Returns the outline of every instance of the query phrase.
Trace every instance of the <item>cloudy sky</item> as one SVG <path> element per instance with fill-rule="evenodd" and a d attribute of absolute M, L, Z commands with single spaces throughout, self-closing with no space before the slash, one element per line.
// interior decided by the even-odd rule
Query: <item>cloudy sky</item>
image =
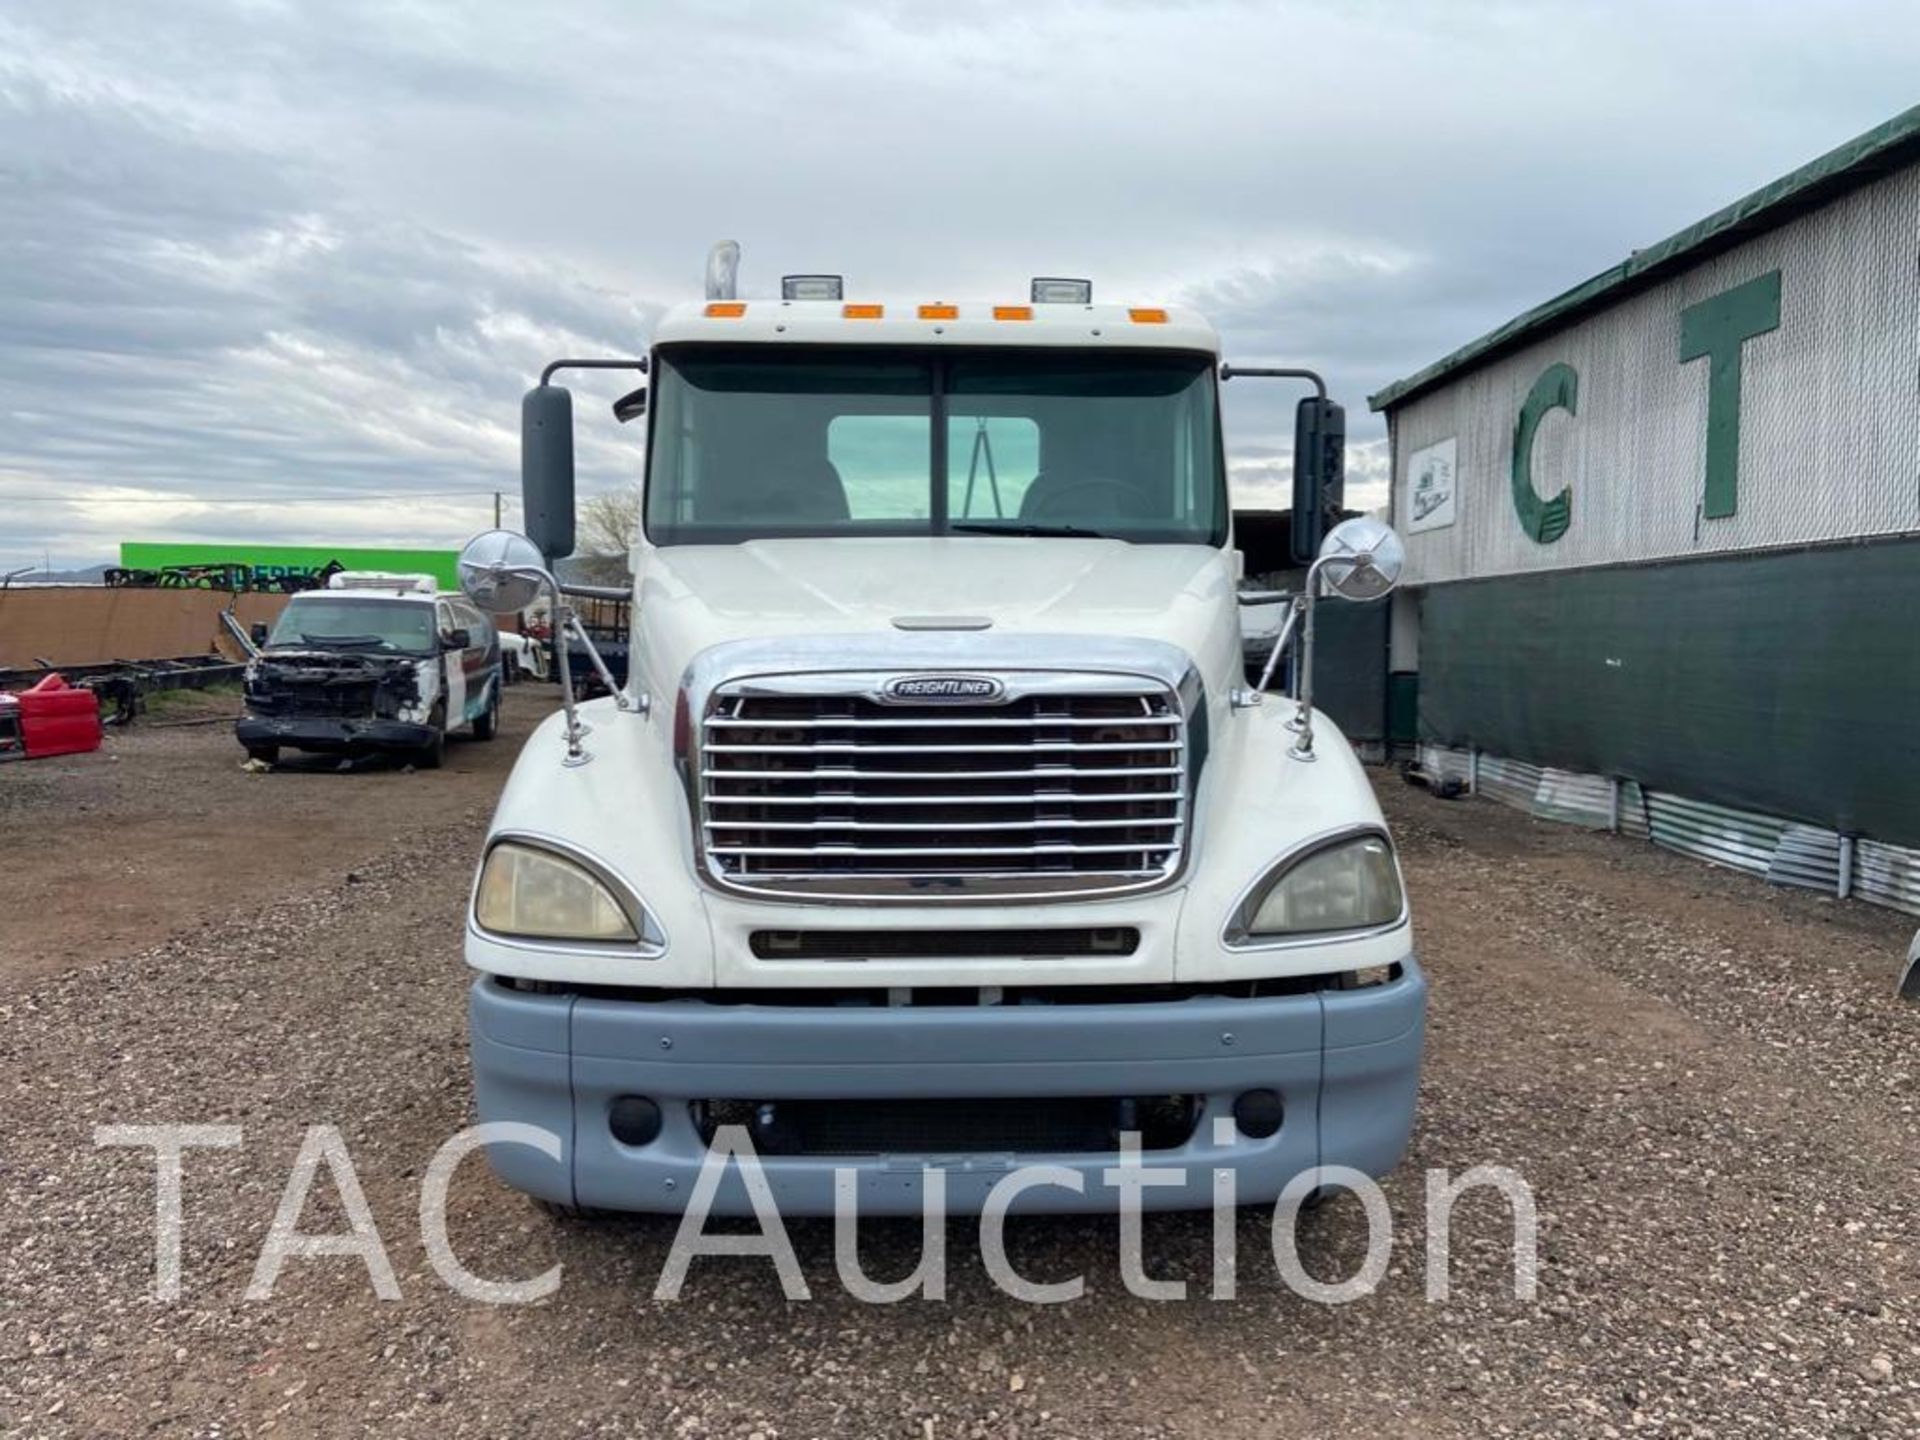
<path fill-rule="evenodd" d="M 1211 312 L 1235 361 L 1320 366 L 1348 408 L 1359 499 L 1376 500 L 1384 448 L 1365 394 L 1920 99 L 1920 21 L 1909 4 L 1351 3 L 964 3 L 625 3 L 441 4 L 431 0 L 0 0 L 0 568 L 109 562 L 123 538 L 451 544 L 490 520 L 492 491 L 517 489 L 517 397 L 549 356 L 637 351 L 662 305 L 696 296 L 707 245 L 724 235 L 743 242 L 745 293 L 765 293 L 783 271 L 842 270 L 857 293 L 1021 299 L 1033 273 L 1091 275 L 1102 298 L 1184 301 Z M 1228 392 L 1240 500 L 1257 503 L 1283 467 L 1291 412 L 1278 390 Z M 634 437 L 582 400 L 583 488 L 631 478 Z"/>

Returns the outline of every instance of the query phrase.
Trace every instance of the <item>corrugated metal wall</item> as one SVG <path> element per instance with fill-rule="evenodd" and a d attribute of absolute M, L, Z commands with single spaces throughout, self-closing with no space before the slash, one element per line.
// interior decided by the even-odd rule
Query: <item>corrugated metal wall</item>
<path fill-rule="evenodd" d="M 1623 782 L 1620 786 L 1618 825 L 1620 833 L 1783 885 L 1839 894 L 1844 872 L 1851 897 L 1920 915 L 1920 851 L 1861 839 L 1851 845 L 1837 832 Z M 1476 794 L 1538 817 L 1598 830 L 1609 828 L 1612 816 L 1611 782 L 1607 777 L 1532 765 L 1482 752 L 1424 743 L 1419 748 L 1419 765 L 1429 776 L 1477 777 Z"/>
<path fill-rule="evenodd" d="M 1885 178 L 1396 409 L 1393 415 L 1396 523 L 1405 528 L 1408 456 L 1427 445 L 1457 436 L 1456 522 L 1447 528 L 1407 534 L 1408 584 L 1920 531 L 1920 273 L 1920 168 Z M 1738 510 L 1730 518 L 1702 519 L 1709 360 L 1679 361 L 1680 311 L 1774 269 L 1781 271 L 1780 324 L 1744 344 Z M 1512 500 L 1511 467 L 1515 422 L 1529 390 L 1548 364 L 1569 364 L 1578 374 L 1577 414 L 1552 410 L 1539 427 L 1532 455 L 1534 487 L 1544 499 L 1572 486 L 1572 522 L 1557 543 L 1539 544 L 1521 529 Z"/>

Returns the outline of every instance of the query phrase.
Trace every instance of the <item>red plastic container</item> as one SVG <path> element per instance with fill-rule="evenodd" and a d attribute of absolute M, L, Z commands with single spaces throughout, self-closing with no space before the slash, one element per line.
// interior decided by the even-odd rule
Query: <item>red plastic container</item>
<path fill-rule="evenodd" d="M 103 739 L 97 698 L 91 690 L 70 687 L 58 673 L 48 676 L 18 695 L 21 727 L 28 759 L 97 750 Z"/>

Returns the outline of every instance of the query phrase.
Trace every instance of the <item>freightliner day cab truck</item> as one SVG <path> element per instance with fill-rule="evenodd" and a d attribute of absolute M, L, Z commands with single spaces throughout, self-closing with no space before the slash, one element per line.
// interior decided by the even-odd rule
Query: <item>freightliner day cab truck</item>
<path fill-rule="evenodd" d="M 494 1144 L 490 1162 L 509 1183 L 558 1208 L 683 1211 L 717 1133 L 748 1137 L 783 1214 L 833 1213 L 836 1170 L 850 1172 L 861 1213 L 919 1212 L 936 1171 L 950 1211 L 978 1211 L 1000 1178 L 1030 1163 L 1062 1167 L 1079 1182 L 1026 1189 L 1019 1209 L 1114 1209 L 1103 1175 L 1135 1134 L 1143 1163 L 1185 1175 L 1142 1192 L 1146 1207 L 1207 1207 L 1226 1168 L 1240 1204 L 1264 1202 L 1316 1165 L 1383 1174 L 1402 1156 L 1414 1105 L 1426 996 L 1393 847 L 1361 766 L 1337 729 L 1311 707 L 1313 604 L 1319 593 L 1378 599 L 1399 574 L 1398 537 L 1368 517 L 1334 528 L 1298 595 L 1241 593 L 1218 408 L 1219 337 L 1182 310 L 1094 304 L 1084 282 L 1035 281 L 1028 304 L 847 303 L 837 277 L 791 277 L 780 299 L 736 298 L 729 254 L 717 248 L 705 300 L 667 313 L 644 360 L 555 362 L 522 408 L 528 536 L 489 531 L 463 554 L 463 585 L 483 609 L 525 606 L 572 544 L 572 401 L 553 373 L 580 364 L 646 370 L 649 383 L 614 406 L 623 420 L 650 408 L 629 677 L 613 694 L 558 713 L 532 735 L 500 799 L 480 862 L 465 942 L 478 1114 L 550 1131 L 558 1150 Z M 1294 529 L 1310 537 L 1338 462 L 1337 406 L 1301 401 Z M 1248 684 L 1238 610 L 1248 599 L 1286 603 L 1295 695 Z M 750 1189 L 733 1166 L 713 1196 L 712 1213 L 749 1213 Z"/>

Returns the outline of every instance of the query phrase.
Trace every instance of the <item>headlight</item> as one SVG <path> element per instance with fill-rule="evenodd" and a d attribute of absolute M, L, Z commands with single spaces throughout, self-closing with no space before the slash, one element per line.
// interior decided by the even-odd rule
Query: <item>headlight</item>
<path fill-rule="evenodd" d="M 1404 897 L 1392 848 L 1382 835 L 1368 834 L 1332 843 L 1287 864 L 1252 893 L 1233 922 L 1232 937 L 1243 940 L 1294 937 L 1375 928 L 1392 924 L 1404 913 Z"/>
<path fill-rule="evenodd" d="M 475 916 L 480 927 L 499 934 L 548 939 L 568 939 L 607 942 L 638 941 L 635 923 L 608 886 L 581 864 L 551 851 L 505 840 L 493 846 L 484 863 L 475 900 Z"/>

